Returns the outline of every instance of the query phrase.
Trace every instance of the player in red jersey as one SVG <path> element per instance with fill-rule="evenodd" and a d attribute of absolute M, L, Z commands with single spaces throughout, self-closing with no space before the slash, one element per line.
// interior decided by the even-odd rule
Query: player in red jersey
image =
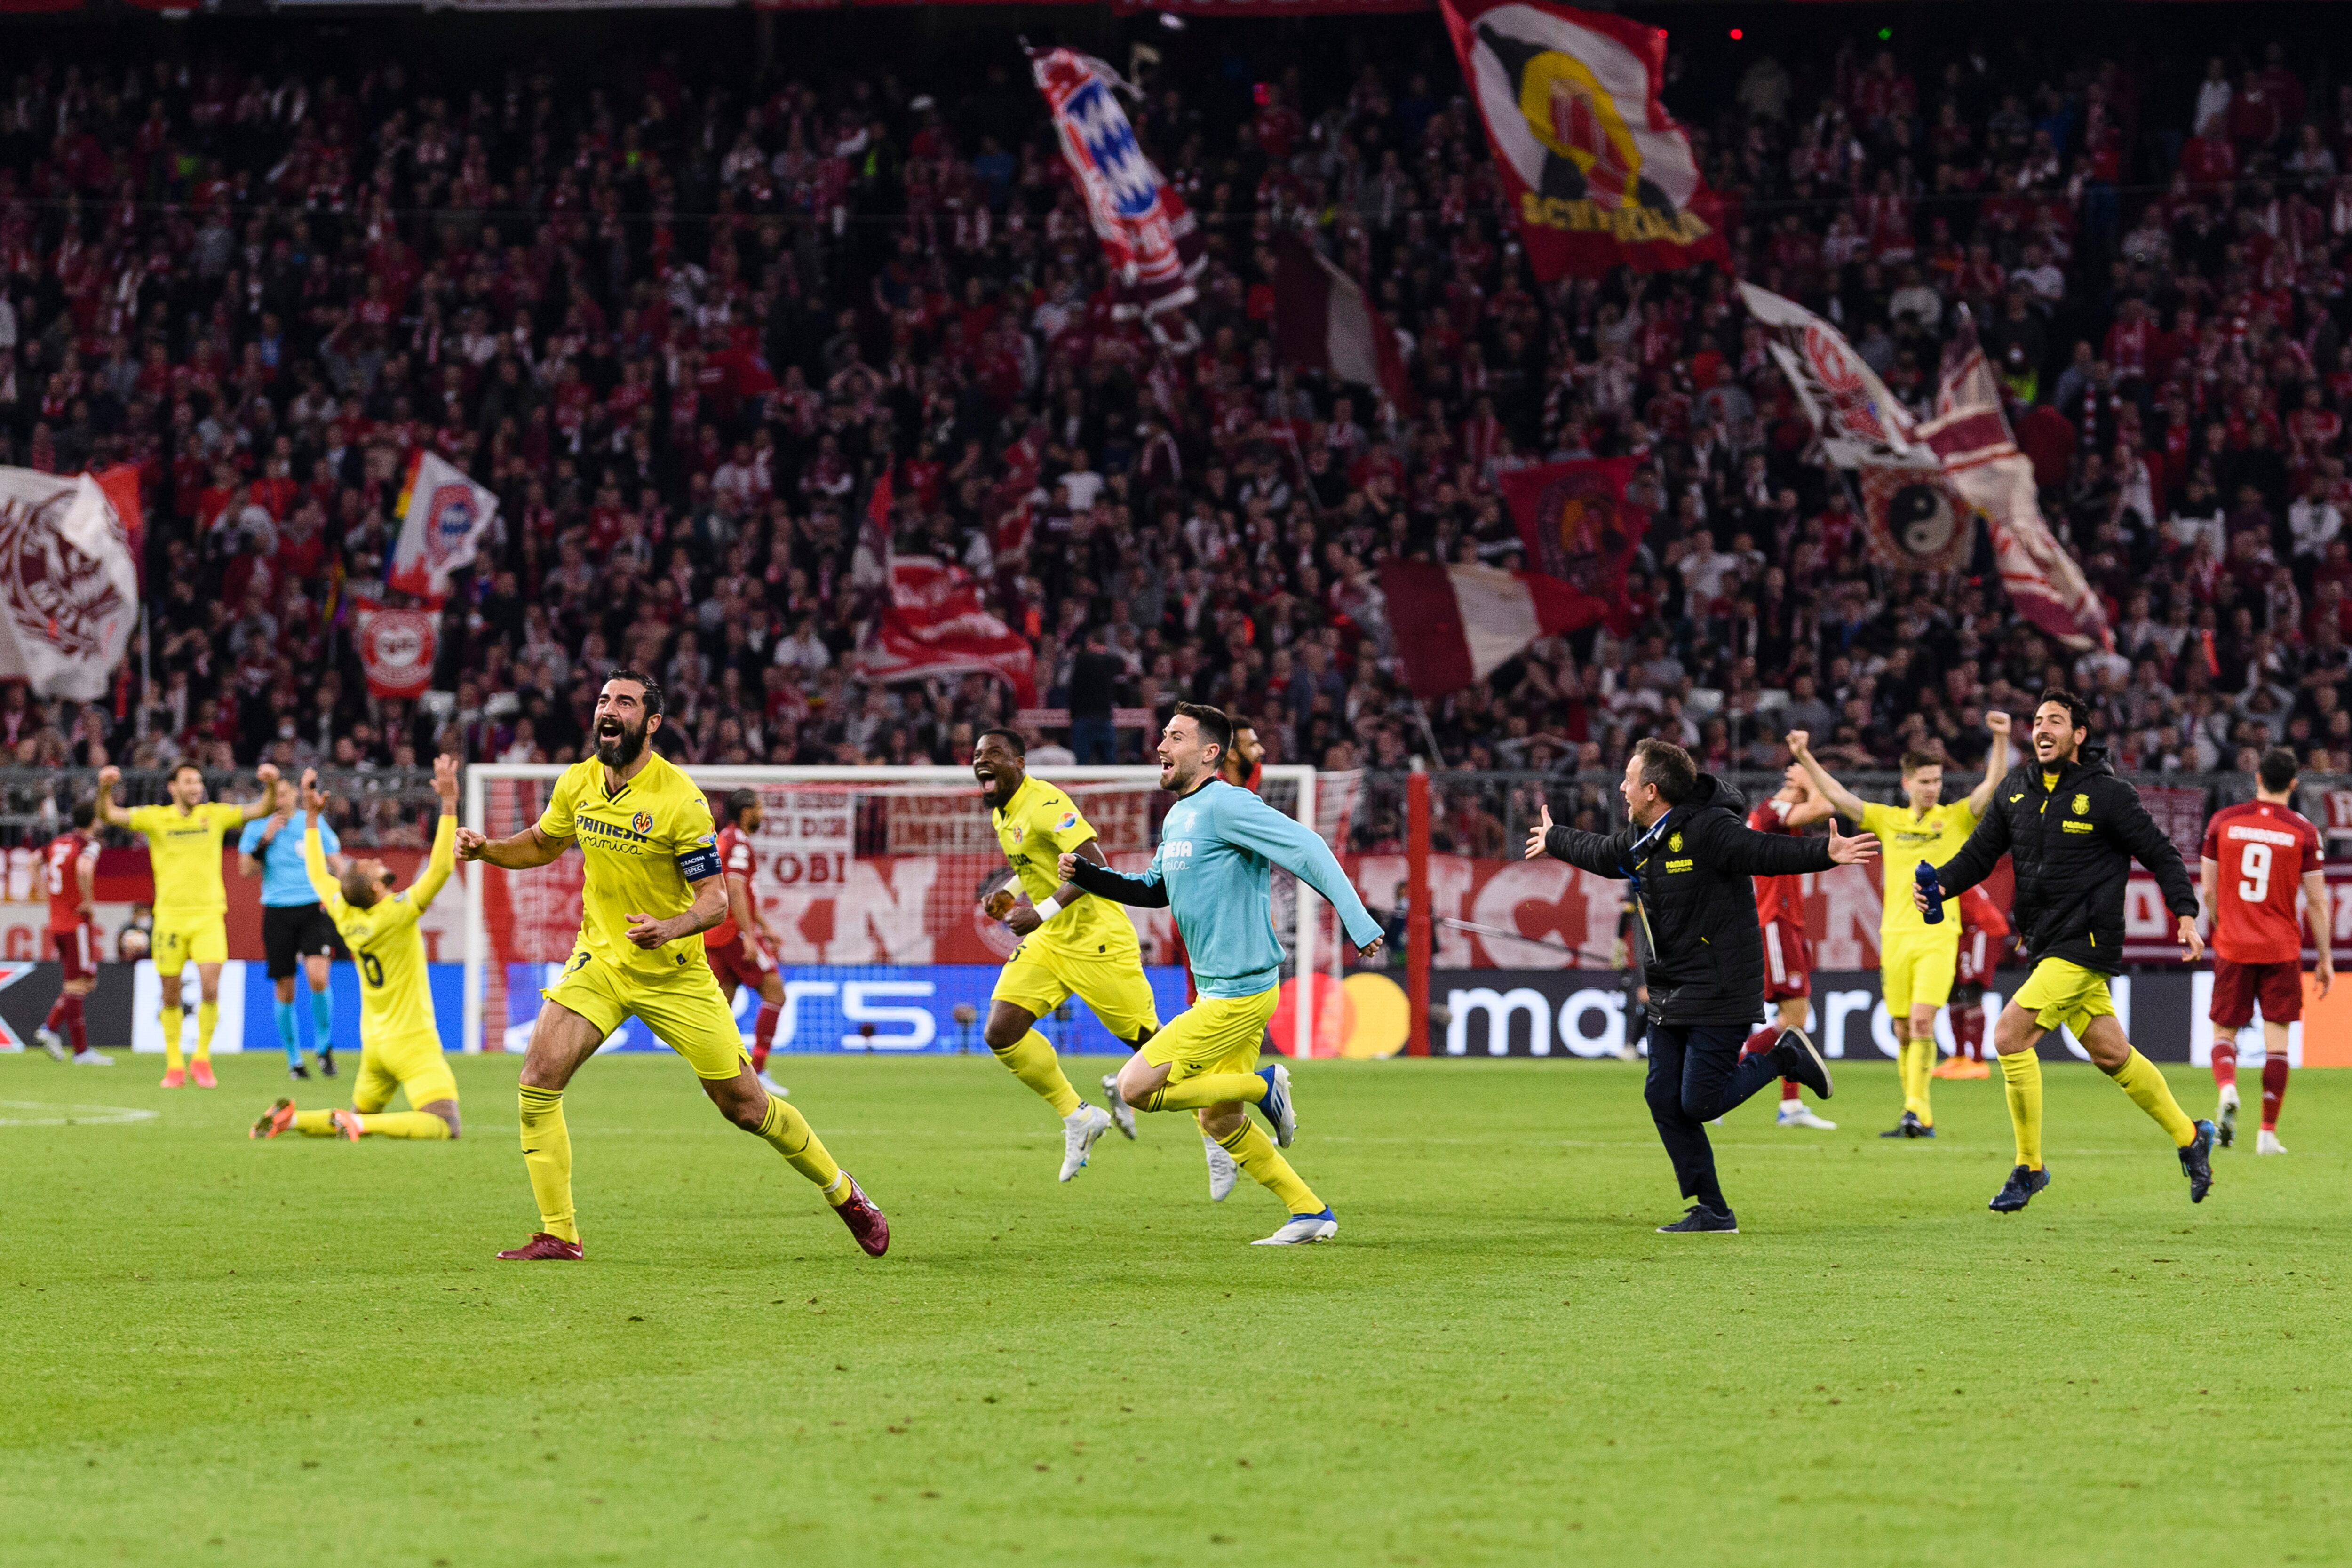
<path fill-rule="evenodd" d="M 1960 938 L 1953 988 L 1948 1009 L 1955 1038 L 1955 1053 L 1931 1070 L 1934 1078 L 1948 1079 L 1989 1079 L 1992 1070 L 1982 1056 L 1986 1019 L 1982 1004 L 1984 993 L 1997 965 L 2008 951 L 2011 926 L 1981 885 L 1966 890 L 1959 899 Z"/>
<path fill-rule="evenodd" d="M 1805 922 L 1801 874 L 1753 879 L 1765 957 L 1765 1001 L 1777 1007 L 1777 1019 L 1751 1034 L 1742 1052 L 1743 1056 L 1774 1049 L 1785 1030 L 1804 1028 L 1808 1016 L 1812 959 Z M 1812 786 L 1802 766 L 1790 764 L 1782 788 L 1750 812 L 1746 824 L 1753 831 L 1800 835 L 1833 815 L 1833 806 Z M 1777 1126 L 1833 1131 L 1836 1125 L 1802 1103 L 1797 1080 L 1783 1079 Z"/>
<path fill-rule="evenodd" d="M 739 985 L 748 985 L 760 994 L 761 1004 L 755 1021 L 751 1062 L 762 1086 L 773 1098 L 787 1098 L 789 1091 L 768 1078 L 765 1068 L 785 997 L 773 954 L 774 937 L 751 889 L 758 864 L 751 836 L 761 826 L 763 813 L 757 791 L 747 788 L 733 791 L 727 799 L 726 824 L 717 837 L 717 847 L 727 887 L 727 917 L 704 935 L 705 957 L 731 1007 Z"/>
<path fill-rule="evenodd" d="M 2218 1141 L 2224 1148 L 2233 1144 L 2239 1101 L 2236 1081 L 2237 1038 L 2259 1003 L 2263 1024 L 2264 1058 L 2259 1154 L 2285 1153 L 2276 1135 L 2276 1121 L 2288 1080 L 2288 1026 L 2301 1017 L 2304 999 L 2297 893 L 2318 953 L 2316 974 L 2321 996 L 2332 986 L 2331 922 L 2318 830 L 2288 805 L 2297 783 L 2297 761 L 2292 750 L 2273 746 L 2258 762 L 2256 799 L 2223 808 L 2209 820 L 2200 853 L 2201 894 L 2213 921 L 2214 969 L 2210 1016 L 2214 1026 L 2212 1069 L 2219 1090 Z"/>
<path fill-rule="evenodd" d="M 89 831 L 95 820 L 95 805 L 86 801 L 73 808 L 73 828 L 51 840 L 42 852 L 41 871 L 49 902 L 48 946 L 57 955 L 64 976 L 61 991 L 35 1038 L 59 1062 L 68 1059 L 63 1040 L 71 1039 L 73 1063 L 110 1068 L 112 1060 L 88 1045 L 84 1002 L 94 984 L 100 947 L 94 922 L 94 878 L 100 847 Z"/>

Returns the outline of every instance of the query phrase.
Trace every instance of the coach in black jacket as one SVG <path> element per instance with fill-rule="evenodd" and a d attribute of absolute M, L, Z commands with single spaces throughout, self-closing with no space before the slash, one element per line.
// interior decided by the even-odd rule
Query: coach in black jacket
<path fill-rule="evenodd" d="M 1667 1233 L 1736 1232 L 1738 1226 L 1720 1189 L 1705 1126 L 1777 1079 L 1791 1076 L 1826 1100 L 1832 1092 L 1827 1068 L 1803 1030 L 1786 1030 L 1775 1048 L 1742 1058 L 1739 1051 L 1762 1006 L 1764 965 L 1751 877 L 1817 871 L 1872 858 L 1878 851 L 1874 837 L 1804 838 L 1755 832 L 1745 826 L 1739 794 L 1713 776 L 1698 773 L 1687 751 L 1648 738 L 1636 744 L 1621 786 L 1632 826 L 1608 837 L 1551 825 L 1547 806 L 1526 847 L 1528 859 L 1548 854 L 1591 873 L 1631 882 L 1638 918 L 1647 922 L 1649 959 L 1645 970 L 1652 1019 L 1645 1098 L 1691 1208 L 1681 1222 L 1658 1227 Z"/>
<path fill-rule="evenodd" d="M 2188 963 L 2201 955 L 2196 893 L 2178 848 L 2149 816 L 2133 789 L 2116 777 L 2102 748 L 2086 745 L 2090 710 L 2080 698 L 2054 689 L 2042 694 L 2030 732 L 2032 755 L 2000 781 L 1989 811 L 1951 861 L 1935 870 L 1942 896 L 1948 900 L 1982 881 L 2006 852 L 2017 879 L 2013 922 L 2033 970 L 1996 1022 L 1995 1040 L 2016 1141 L 2017 1164 L 1990 1205 L 1995 1212 L 2016 1212 L 2050 1182 L 2042 1156 L 2042 1078 L 2034 1047 L 2047 1028 L 2063 1026 L 2074 1033 L 2092 1060 L 2172 1136 L 2194 1202 L 2201 1202 L 2210 1185 L 2211 1122 L 2193 1121 L 2180 1110 L 2159 1071 L 2131 1046 L 2114 1011 L 2106 982 L 2123 967 L 2124 909 L 2131 860 L 2137 858 L 2158 879 Z"/>

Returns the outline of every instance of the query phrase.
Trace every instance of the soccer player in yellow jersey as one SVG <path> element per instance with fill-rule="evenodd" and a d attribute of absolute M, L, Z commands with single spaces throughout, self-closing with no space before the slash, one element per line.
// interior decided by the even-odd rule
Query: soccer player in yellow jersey
<path fill-rule="evenodd" d="M 576 949 L 544 998 L 520 1077 L 520 1141 L 542 1225 L 528 1244 L 499 1254 L 505 1260 L 575 1260 L 583 1258 L 572 1193 L 572 1152 L 561 1097 L 573 1074 L 631 1015 L 691 1064 L 706 1093 L 728 1120 L 768 1142 L 820 1190 L 867 1255 L 880 1257 L 889 1243 L 887 1218 L 833 1158 L 797 1109 L 762 1089 L 732 1015 L 705 959 L 700 933 L 724 920 L 729 896 L 704 791 L 648 745 L 662 722 L 662 689 L 649 676 L 620 669 L 606 679 L 596 702 L 592 732 L 595 754 L 565 770 L 539 821 L 518 835 L 492 841 L 469 827 L 457 832 L 457 857 L 518 871 L 548 865 L 578 841 L 585 862 L 582 920 Z"/>
<path fill-rule="evenodd" d="M 278 769 L 266 762 L 256 771 L 261 792 L 251 803 L 208 803 L 203 773 L 194 763 L 181 763 L 172 771 L 167 786 L 171 804 L 124 809 L 110 798 L 122 775 L 116 766 L 100 770 L 95 805 L 97 820 L 142 834 L 147 840 L 155 890 L 152 952 L 162 987 L 161 1022 L 167 1062 L 162 1087 L 177 1089 L 192 1079 L 199 1089 L 218 1087 L 210 1064 L 212 1037 L 217 1023 L 220 969 L 227 957 L 225 921 L 226 903 L 221 860 L 223 835 L 274 810 Z M 198 971 L 197 1042 L 192 1067 L 184 1060 L 181 1038 L 184 1023 L 182 974 L 191 960 Z"/>
<path fill-rule="evenodd" d="M 1059 1178 L 1066 1183 L 1087 1164 L 1093 1144 L 1115 1124 L 1131 1140 L 1135 1135 L 1133 1111 L 1106 1085 L 1112 1110 L 1086 1103 L 1067 1081 L 1053 1047 L 1034 1026 L 1074 993 L 1085 1000 L 1116 1038 L 1138 1048 L 1159 1029 L 1154 998 L 1143 972 L 1138 936 L 1124 910 L 1063 882 L 1055 868 L 1066 851 L 1107 865 L 1095 832 L 1060 788 L 1025 773 L 1025 742 L 1013 731 L 984 731 L 974 745 L 972 767 L 991 810 L 992 824 L 1025 901 L 1010 886 L 993 892 L 983 910 L 1023 937 L 994 987 L 983 1037 L 999 1060 L 1061 1117 L 1066 1142 Z"/>
<path fill-rule="evenodd" d="M 252 1126 L 250 1137 L 271 1140 L 289 1130 L 312 1137 L 340 1137 L 354 1142 L 367 1134 L 430 1141 L 456 1139 L 460 1133 L 457 1088 L 444 1056 L 431 1000 L 425 944 L 416 924 L 453 872 L 458 800 L 457 760 L 444 754 L 436 759 L 434 785 L 442 807 L 428 863 L 406 892 L 394 893 L 392 874 L 379 859 L 352 859 L 338 878 L 329 868 L 318 827 L 328 804 L 312 769 L 302 776 L 300 806 L 307 818 L 302 852 L 309 881 L 352 954 L 361 980 L 362 1050 L 350 1109 L 299 1111 L 291 1099 L 280 1099 Z M 384 1110 L 396 1089 L 405 1092 L 411 1110 L 396 1113 Z"/>
<path fill-rule="evenodd" d="M 1882 1137 L 1909 1139 L 1935 1137 L 1930 1089 L 1936 1057 L 1935 1014 L 1948 1003 L 1957 973 L 1960 925 L 1954 909 L 1940 924 L 1927 925 L 1911 898 L 1916 868 L 1922 860 L 1940 866 L 1954 857 L 1985 813 L 2009 764 L 2010 715 L 1995 710 L 1985 719 L 1992 736 L 1983 780 L 1964 800 L 1942 805 L 1942 759 L 1927 752 L 1906 752 L 1901 760 L 1902 807 L 1864 802 L 1836 782 L 1810 752 L 1807 731 L 1791 731 L 1786 739 L 1791 753 L 1813 784 L 1839 812 L 1882 842 L 1885 869 L 1880 948 L 1884 1000 L 1896 1041 L 1905 1106 L 1899 1123 Z"/>

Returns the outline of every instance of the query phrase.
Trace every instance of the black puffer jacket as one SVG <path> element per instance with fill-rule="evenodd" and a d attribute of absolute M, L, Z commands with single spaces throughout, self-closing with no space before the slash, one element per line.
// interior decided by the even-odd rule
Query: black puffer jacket
<path fill-rule="evenodd" d="M 2198 898 L 2179 850 L 2146 811 L 2135 790 L 2115 776 L 2104 748 L 2084 745 L 2074 761 L 2058 768 L 2055 788 L 2044 788 L 2042 764 L 2030 757 L 2001 780 L 1990 807 L 1955 858 L 1937 872 L 1948 899 L 1984 880 L 2005 852 L 2012 858 L 2016 887 L 2012 922 L 2031 962 L 2054 956 L 2110 975 L 2123 968 L 2126 896 L 2131 860 L 2136 858 L 2157 878 L 2168 908 L 2175 916 L 2197 914 Z"/>
<path fill-rule="evenodd" d="M 1605 837 L 1556 826 L 1545 838 L 1548 854 L 1596 875 L 1636 881 L 1650 931 L 1652 956 L 1645 972 L 1653 1016 L 1667 1026 L 1748 1023 L 1759 1016 L 1765 979 L 1762 946 L 1751 877 L 1826 870 L 1832 865 L 1825 839 L 1759 833 L 1745 826 L 1745 803 L 1737 790 L 1708 773 L 1700 773 L 1691 795 L 1646 829 L 1630 826 Z"/>

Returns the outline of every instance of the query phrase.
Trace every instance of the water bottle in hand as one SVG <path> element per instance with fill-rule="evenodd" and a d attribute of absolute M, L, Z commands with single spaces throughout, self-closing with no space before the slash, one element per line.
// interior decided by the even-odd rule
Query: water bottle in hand
<path fill-rule="evenodd" d="M 1915 868 L 1916 880 L 1925 898 L 1924 921 L 1930 925 L 1941 923 L 1944 919 L 1942 893 L 1935 867 L 1923 858 Z"/>

